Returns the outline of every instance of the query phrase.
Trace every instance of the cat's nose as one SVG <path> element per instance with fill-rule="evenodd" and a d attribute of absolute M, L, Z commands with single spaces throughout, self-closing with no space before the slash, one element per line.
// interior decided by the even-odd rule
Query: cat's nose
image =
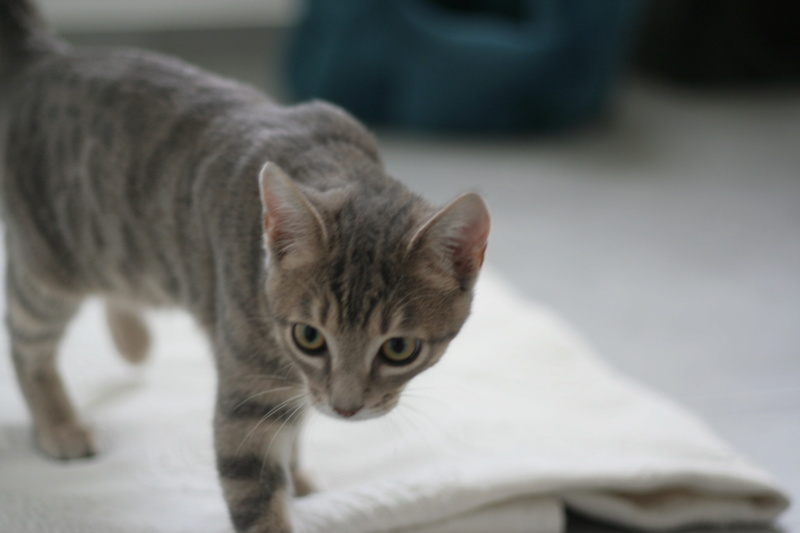
<path fill-rule="evenodd" d="M 357 408 L 351 410 L 343 409 L 337 407 L 333 407 L 333 410 L 339 415 L 345 418 L 349 418 L 353 416 L 360 411 L 361 407 L 357 407 Z"/>

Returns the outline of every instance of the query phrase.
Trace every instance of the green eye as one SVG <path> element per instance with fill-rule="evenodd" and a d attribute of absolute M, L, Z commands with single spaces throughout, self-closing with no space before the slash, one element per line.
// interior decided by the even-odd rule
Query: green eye
<path fill-rule="evenodd" d="M 325 338 L 319 330 L 309 325 L 303 324 L 295 324 L 292 329 L 293 339 L 299 349 L 309 355 L 320 355 L 326 348 L 326 343 Z"/>
<path fill-rule="evenodd" d="M 395 337 L 384 342 L 380 350 L 380 355 L 385 362 L 391 365 L 402 365 L 409 364 L 416 358 L 420 351 L 421 347 L 421 342 L 415 339 L 404 337 Z"/>

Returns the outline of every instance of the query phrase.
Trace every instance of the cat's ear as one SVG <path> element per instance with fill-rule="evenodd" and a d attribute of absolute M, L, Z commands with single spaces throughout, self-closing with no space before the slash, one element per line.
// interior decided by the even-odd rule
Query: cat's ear
<path fill-rule="evenodd" d="M 295 268 L 309 263 L 317 259 L 327 238 L 325 226 L 319 213 L 300 189 L 278 165 L 270 162 L 264 165 L 259 176 L 259 184 L 263 213 L 263 227 L 266 246 L 274 258 L 285 268 Z"/>
<path fill-rule="evenodd" d="M 490 219 L 487 207 L 479 195 L 471 192 L 455 199 L 433 216 L 416 232 L 409 245 L 409 251 L 420 256 L 421 261 L 421 274 L 446 287 L 458 287 L 466 289 L 472 286 L 483 263 L 490 227 Z"/>

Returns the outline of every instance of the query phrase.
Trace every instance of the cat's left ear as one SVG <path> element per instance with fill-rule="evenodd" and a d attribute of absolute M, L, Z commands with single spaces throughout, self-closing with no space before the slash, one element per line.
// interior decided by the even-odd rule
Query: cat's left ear
<path fill-rule="evenodd" d="M 327 238 L 324 222 L 319 213 L 306 196 L 282 169 L 274 163 L 267 163 L 262 169 L 259 176 L 259 183 L 263 212 L 263 227 L 266 245 L 270 251 L 284 268 L 295 268 L 309 263 L 318 257 Z"/>
<path fill-rule="evenodd" d="M 456 198 L 432 217 L 416 232 L 409 245 L 409 252 L 420 253 L 423 260 L 422 274 L 431 277 L 444 286 L 455 286 L 466 289 L 472 286 L 483 263 L 490 227 L 490 219 L 487 207 L 481 197 L 474 193 L 468 193 Z"/>

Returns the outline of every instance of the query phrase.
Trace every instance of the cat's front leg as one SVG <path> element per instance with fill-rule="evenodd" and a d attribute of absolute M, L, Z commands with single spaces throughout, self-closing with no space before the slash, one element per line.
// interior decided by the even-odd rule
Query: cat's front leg
<path fill-rule="evenodd" d="M 301 468 L 299 460 L 299 433 L 295 438 L 293 445 L 292 456 L 290 464 L 290 472 L 293 485 L 293 493 L 295 497 L 301 497 L 306 496 L 316 491 L 316 487 L 310 476 L 304 471 Z"/>
<path fill-rule="evenodd" d="M 215 442 L 218 472 L 232 522 L 238 533 L 290 533 L 292 529 L 288 505 L 293 493 L 292 470 L 293 448 L 303 411 L 302 398 L 296 389 L 279 380 L 260 379 L 251 375 L 221 376 L 215 416 Z"/>

